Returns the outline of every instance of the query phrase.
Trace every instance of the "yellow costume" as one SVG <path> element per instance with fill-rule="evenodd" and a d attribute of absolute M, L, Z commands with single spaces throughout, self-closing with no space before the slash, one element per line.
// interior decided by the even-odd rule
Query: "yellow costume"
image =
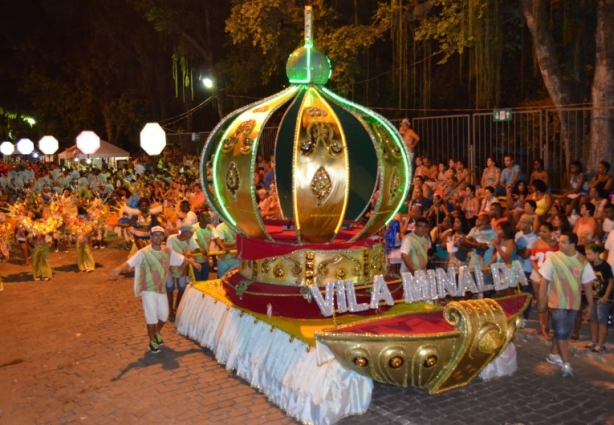
<path fill-rule="evenodd" d="M 88 241 L 87 237 L 79 237 L 77 244 L 77 263 L 79 271 L 88 272 L 94 270 L 95 266 L 95 262 L 92 253 L 91 247 Z"/>

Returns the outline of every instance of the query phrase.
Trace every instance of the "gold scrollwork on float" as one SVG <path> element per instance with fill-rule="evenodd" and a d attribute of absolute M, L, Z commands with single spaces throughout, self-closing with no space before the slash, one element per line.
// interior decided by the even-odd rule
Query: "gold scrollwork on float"
<path fill-rule="evenodd" d="M 308 107 L 310 108 L 306 108 L 306 113 L 311 117 L 324 117 L 328 116 L 328 112 L 322 108 L 318 107 Z"/>
<path fill-rule="evenodd" d="M 316 206 L 321 207 L 330 194 L 332 190 L 332 184 L 330 176 L 324 167 L 321 165 L 314 175 L 311 184 L 311 190 L 316 199 Z"/>
<path fill-rule="evenodd" d="M 225 153 L 230 152 L 238 142 L 243 141 L 244 145 L 247 138 L 254 128 L 257 122 L 253 119 L 251 119 L 243 122 L 237 127 L 234 133 L 223 140 L 222 145 L 222 151 Z M 242 150 L 246 146 L 242 146 Z M 251 143 L 250 145 L 249 145 L 251 150 Z"/>
<path fill-rule="evenodd" d="M 388 205 L 392 204 L 396 198 L 399 192 L 399 189 L 401 185 L 401 181 L 398 169 L 398 167 L 393 167 L 390 179 L 389 194 Z"/>
<path fill-rule="evenodd" d="M 252 260 L 241 260 L 239 268 L 241 275 L 248 279 L 265 283 L 295 286 L 307 286 L 318 284 L 330 279 L 339 280 L 351 280 L 358 284 L 371 284 L 375 275 L 383 273 L 383 262 L 377 259 L 383 258 L 383 247 L 379 243 L 371 249 L 360 248 L 341 250 L 325 250 L 321 251 L 301 250 L 294 251 L 291 255 Z M 378 263 L 372 264 L 373 259 Z"/>
<path fill-rule="evenodd" d="M 359 334 L 353 329 L 347 333 L 343 333 L 344 327 L 376 322 L 381 319 L 373 318 L 316 332 L 316 339 L 326 345 L 335 356 L 345 367 L 384 383 L 388 383 L 404 387 L 408 386 L 423 387 L 433 394 L 444 392 L 467 384 L 505 348 L 513 336 L 522 319 L 522 313 L 530 301 L 512 317 L 507 318 L 501 306 L 493 299 L 450 302 L 442 312 L 442 319 L 452 325 L 453 329 L 439 333 L 409 333 L 405 335 L 381 335 L 368 332 Z M 415 313 L 404 314 L 410 316 Z"/>
<path fill-rule="evenodd" d="M 237 193 L 239 189 L 240 185 L 240 178 L 239 174 L 238 169 L 235 162 L 231 162 L 226 174 L 226 179 L 225 179 L 227 191 L 231 194 L 232 199 L 236 201 L 237 197 Z"/>

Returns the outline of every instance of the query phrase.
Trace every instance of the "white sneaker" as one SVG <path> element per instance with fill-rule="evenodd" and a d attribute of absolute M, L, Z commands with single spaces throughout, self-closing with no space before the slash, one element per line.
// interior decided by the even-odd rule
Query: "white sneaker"
<path fill-rule="evenodd" d="M 562 367 L 564 366 L 564 363 L 560 355 L 556 354 L 548 354 L 546 358 L 546 360 L 548 363 Z"/>
<path fill-rule="evenodd" d="M 572 377 L 573 375 L 573 371 L 571 366 L 570 363 L 564 363 L 562 366 L 561 371 L 562 369 L 562 377 Z"/>

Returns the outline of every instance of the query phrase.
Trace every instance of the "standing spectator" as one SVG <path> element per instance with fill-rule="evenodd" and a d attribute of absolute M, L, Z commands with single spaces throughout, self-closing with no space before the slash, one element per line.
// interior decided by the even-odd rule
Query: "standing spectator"
<path fill-rule="evenodd" d="M 420 136 L 411 128 L 411 124 L 408 118 L 404 118 L 401 122 L 400 126 L 399 131 L 402 136 L 409 158 L 410 164 L 413 164 L 414 154 L 414 150 L 416 146 L 420 140 Z"/>
<path fill-rule="evenodd" d="M 426 270 L 428 259 L 428 252 L 431 246 L 431 242 L 428 236 L 429 230 L 429 222 L 424 218 L 418 218 L 415 223 L 415 228 L 413 232 L 406 234 L 403 238 L 400 250 L 402 262 L 400 272 L 409 272 L 413 273 L 418 270 Z"/>
<path fill-rule="evenodd" d="M 593 295 L 594 297 L 593 308 L 589 315 L 592 343 L 586 346 L 594 352 L 600 353 L 605 351 L 605 342 L 607 335 L 608 317 L 611 306 L 614 299 L 613 294 L 614 279 L 611 266 L 600 258 L 601 249 L 596 243 L 592 243 L 586 246 L 586 257 L 590 262 L 597 278 L 593 281 Z"/>
<path fill-rule="evenodd" d="M 171 266 L 169 275 L 166 282 L 166 291 L 169 307 L 169 311 L 170 321 L 174 320 L 176 311 L 180 304 L 184 292 L 186 288 L 188 276 L 188 268 L 184 265 L 182 266 Z M 166 245 L 172 249 L 177 253 L 181 254 L 187 258 L 191 258 L 191 254 L 193 250 L 197 249 L 197 245 L 192 238 L 193 234 L 192 225 L 182 225 L 177 234 L 172 235 L 167 238 Z M 177 289 L 177 295 L 176 302 L 173 304 L 175 286 Z"/>
<path fill-rule="evenodd" d="M 191 210 L 191 206 L 189 200 L 183 199 L 179 205 L 180 211 L 178 215 L 177 226 L 178 228 L 184 226 L 192 226 L 198 222 L 198 218 L 195 213 Z"/>
<path fill-rule="evenodd" d="M 521 265 L 526 278 L 529 280 L 533 268 L 530 259 L 532 247 L 538 239 L 538 237 L 533 231 L 533 218 L 524 216 L 518 221 L 518 227 L 519 231 L 515 234 L 515 238 L 517 249 L 518 260 Z M 535 296 L 532 285 L 521 286 L 521 291 L 531 293 L 534 298 Z M 523 315 L 525 321 L 528 319 L 532 303 L 529 304 Z"/>
<path fill-rule="evenodd" d="M 203 281 L 209 279 L 209 263 L 208 252 L 212 242 L 218 239 L 218 244 L 223 246 L 217 235 L 215 228 L 211 224 L 211 219 L 208 211 L 201 211 L 199 214 L 199 223 L 193 226 L 194 233 L 193 238 L 200 251 L 195 254 L 195 259 L 201 266 L 201 271 L 195 271 L 196 281 Z"/>
<path fill-rule="evenodd" d="M 538 270 L 544 280 L 540 286 L 540 294 L 538 302 L 538 312 L 544 313 L 547 305 L 551 312 L 554 331 L 554 340 L 551 345 L 550 352 L 546 358 L 547 362 L 561 367 L 563 377 L 573 376 L 573 372 L 569 360 L 569 341 L 574 325 L 576 317 L 581 306 L 581 288 L 583 284 L 588 306 L 588 312 L 593 310 L 592 282 L 596 279 L 595 273 L 585 257 L 576 251 L 577 237 L 574 233 L 566 233 L 560 237 L 560 251 L 549 256 Z"/>
<path fill-rule="evenodd" d="M 216 231 L 224 247 L 225 253 L 217 257 L 218 278 L 222 278 L 227 272 L 238 265 L 239 261 L 236 254 L 229 254 L 230 250 L 236 249 L 236 232 L 227 223 L 223 222 L 217 226 Z"/>
<path fill-rule="evenodd" d="M 533 271 L 531 272 L 530 277 L 534 294 L 538 303 L 541 295 L 540 289 L 542 284 L 542 277 L 539 273 L 539 269 L 543 264 L 548 256 L 560 249 L 558 243 L 553 237 L 553 229 L 551 223 L 545 223 L 539 227 L 539 239 L 533 245 L 530 258 Z M 548 311 L 538 312 L 538 318 L 539 328 L 535 334 L 541 333 L 544 339 L 551 340 L 548 327 Z"/>
<path fill-rule="evenodd" d="M 135 296 L 141 297 L 145 316 L 149 341 L 149 350 L 153 353 L 160 353 L 160 348 L 164 343 L 161 335 L 161 331 L 169 316 L 169 310 L 165 284 L 170 273 L 170 267 L 191 264 L 198 270 L 201 266 L 193 260 L 175 252 L 169 247 L 161 245 L 164 240 L 165 231 L 162 227 L 154 226 L 151 230 L 151 244 L 138 251 L 126 261 L 112 271 L 112 276 L 117 279 L 121 271 L 131 267 L 135 268 L 134 286 Z"/>

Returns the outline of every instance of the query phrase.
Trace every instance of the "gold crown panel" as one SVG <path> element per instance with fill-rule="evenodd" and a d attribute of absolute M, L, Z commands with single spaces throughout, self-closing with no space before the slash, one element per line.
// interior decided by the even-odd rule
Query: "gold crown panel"
<path fill-rule="evenodd" d="M 221 171 L 215 177 L 217 186 L 223 189 L 219 192 L 223 205 L 235 222 L 240 223 L 240 227 L 246 236 L 262 239 L 271 239 L 266 231 L 257 209 L 257 200 L 254 192 L 253 177 L 257 152 L 257 145 L 262 129 L 273 112 L 295 95 L 295 90 L 290 90 L 257 105 L 253 108 L 242 112 L 233 122 L 225 132 L 215 158 L 217 169 Z"/>
<path fill-rule="evenodd" d="M 385 272 L 384 255 L 383 247 L 379 244 L 370 249 L 361 248 L 342 250 L 328 250 L 324 251 L 304 250 L 295 251 L 288 255 L 255 260 L 240 260 L 239 271 L 243 276 L 254 281 L 272 284 L 296 286 L 309 286 L 313 284 L 321 285 L 330 280 L 351 280 L 357 284 L 369 284 L 373 282 L 374 276 Z"/>
<path fill-rule="evenodd" d="M 349 194 L 347 182 L 349 178 L 349 166 L 346 139 L 339 121 L 333 110 L 323 97 L 311 86 L 303 99 L 298 115 L 293 162 L 294 177 L 293 198 L 298 240 L 303 243 L 325 243 L 332 242 L 340 227 L 344 216 Z"/>
<path fill-rule="evenodd" d="M 357 240 L 368 234 L 378 230 L 385 226 L 387 222 L 400 204 L 399 199 L 405 196 L 404 190 L 408 176 L 409 171 L 406 165 L 404 158 L 406 154 L 403 146 L 398 143 L 397 139 L 392 136 L 387 128 L 370 118 L 362 116 L 361 121 L 369 128 L 369 133 L 375 141 L 377 152 L 381 159 L 378 163 L 379 171 L 379 183 L 378 188 L 379 196 L 377 205 L 372 216 L 360 233 L 352 239 Z"/>

